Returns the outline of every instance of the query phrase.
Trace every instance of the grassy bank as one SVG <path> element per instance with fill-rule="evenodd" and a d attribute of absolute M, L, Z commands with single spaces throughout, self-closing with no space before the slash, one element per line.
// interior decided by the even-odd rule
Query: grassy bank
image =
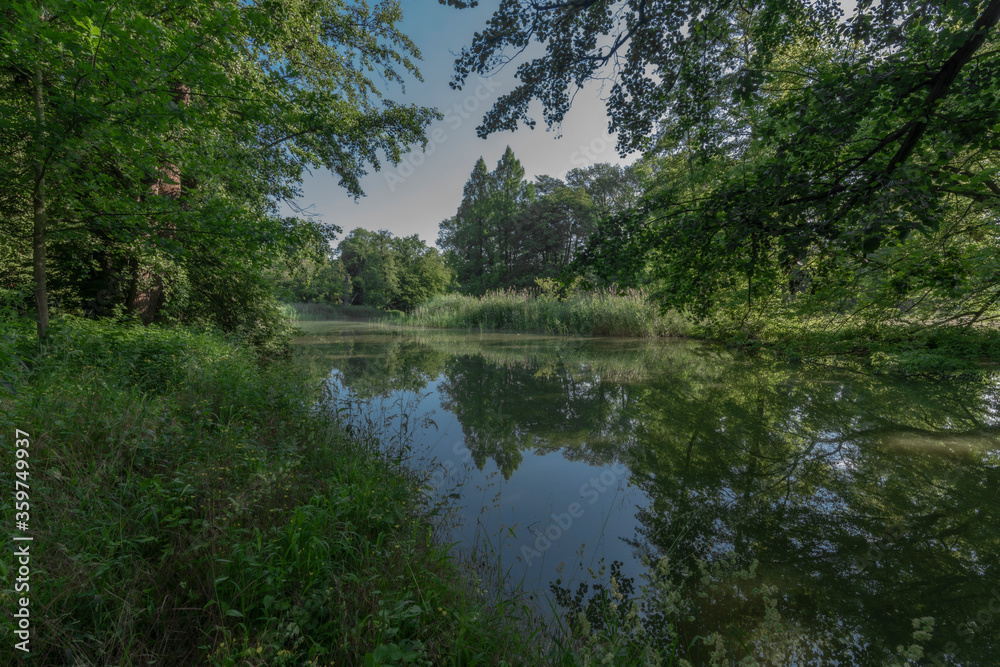
<path fill-rule="evenodd" d="M 570 293 L 564 300 L 530 291 L 508 291 L 492 292 L 480 297 L 451 294 L 437 297 L 420 306 L 402 320 L 406 323 L 431 327 L 605 336 L 650 337 L 668 337 L 689 336 L 694 328 L 684 317 L 670 313 L 665 315 L 639 291 L 630 291 L 621 295 L 609 290 Z"/>
<path fill-rule="evenodd" d="M 48 343 L 39 351 L 30 322 L 0 324 L 0 363 L 6 388 L 0 390 L 0 417 L 6 461 L 13 462 L 15 428 L 30 433 L 30 492 L 32 664 L 136 664 L 203 665 L 492 664 L 544 661 L 542 643 L 532 642 L 516 605 L 488 609 L 470 593 L 452 559 L 430 539 L 431 529 L 419 503 L 419 485 L 371 442 L 348 436 L 330 415 L 315 407 L 316 391 L 283 363 L 261 366 L 253 356 L 208 333 L 64 320 L 56 323 Z M 2 559 L 4 607 L 10 612 L 15 597 L 10 560 Z M 5 465 L 0 475 L 6 488 L 14 489 L 14 465 Z M 12 616 L 5 612 L 3 635 L 12 641 Z M 13 527 L 12 505 L 7 502 L 0 520 Z"/>
<path fill-rule="evenodd" d="M 947 323 L 938 325 L 866 320 L 859 317 L 829 315 L 804 315 L 765 309 L 749 317 L 733 309 L 697 324 L 687 317 L 671 311 L 663 315 L 643 291 L 632 290 L 620 295 L 610 291 L 572 292 L 563 300 L 533 291 L 492 292 L 480 297 L 451 294 L 434 298 L 397 320 L 401 323 L 436 328 L 652 338 L 683 337 L 710 340 L 745 349 L 767 349 L 789 359 L 818 361 L 859 366 L 873 373 L 913 375 L 964 372 L 996 364 L 1000 358 L 1000 329 L 994 324 L 966 327 Z"/>

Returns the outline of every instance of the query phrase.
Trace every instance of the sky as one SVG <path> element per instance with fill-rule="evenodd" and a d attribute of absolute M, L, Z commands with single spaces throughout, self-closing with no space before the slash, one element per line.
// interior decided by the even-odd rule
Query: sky
<path fill-rule="evenodd" d="M 508 144 L 524 167 L 528 179 L 544 174 L 561 178 L 571 169 L 599 162 L 624 163 L 615 150 L 615 137 L 608 133 L 608 120 L 600 86 L 581 90 L 561 127 L 548 131 L 541 119 L 534 130 L 522 125 L 516 132 L 495 133 L 485 140 L 478 138 L 475 129 L 498 97 L 510 91 L 515 86 L 514 68 L 507 68 L 487 79 L 471 77 L 461 92 L 449 88 L 455 57 L 489 19 L 499 0 L 487 0 L 475 8 L 460 10 L 439 4 L 436 0 L 402 0 L 404 19 L 400 26 L 421 51 L 422 59 L 418 66 L 425 81 L 410 80 L 403 94 L 397 85 L 390 89 L 387 99 L 438 108 L 445 117 L 429 126 L 427 149 L 411 151 L 397 167 L 384 163 L 378 173 L 371 169 L 361 183 L 366 195 L 355 202 L 330 172 L 315 170 L 303 180 L 303 195 L 295 202 L 323 222 L 340 225 L 345 233 L 358 226 L 373 231 L 385 229 L 400 237 L 416 234 L 431 246 L 436 242 L 439 222 L 454 215 L 461 201 L 463 187 L 480 155 L 493 170 Z M 286 206 L 282 213 L 292 215 L 292 210 Z"/>

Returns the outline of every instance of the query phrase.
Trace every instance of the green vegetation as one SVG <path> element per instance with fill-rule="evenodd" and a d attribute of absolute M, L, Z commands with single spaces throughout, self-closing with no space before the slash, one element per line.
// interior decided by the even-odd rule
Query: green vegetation
<path fill-rule="evenodd" d="M 326 307 L 353 306 L 379 310 L 410 310 L 418 304 L 437 294 L 443 293 L 451 281 L 451 275 L 437 250 L 429 247 L 417 236 L 397 237 L 385 230 L 373 232 L 357 227 L 344 237 L 334 251 L 330 246 L 334 235 L 314 232 L 301 234 L 276 257 L 266 272 L 278 298 L 286 302 L 308 303 Z"/>
<path fill-rule="evenodd" d="M 332 247 L 343 228 L 279 214 L 279 202 L 294 200 L 306 170 L 333 171 L 348 195 L 360 198 L 363 175 L 423 144 L 436 110 L 386 99 L 386 85 L 420 78 L 417 47 L 400 29 L 399 1 L 195 0 L 186 3 L 55 0 L 0 8 L 0 397 L 2 428 L 32 433 L 32 493 L 43 499 L 31 523 L 39 554 L 31 607 L 46 638 L 39 661 L 90 664 L 433 664 L 575 662 L 606 653 L 612 661 L 673 660 L 670 646 L 652 646 L 612 585 L 594 612 L 550 637 L 518 599 L 490 607 L 467 591 L 452 558 L 434 541 L 419 482 L 368 433 L 346 433 L 309 378 L 274 360 L 287 351 L 290 320 L 390 316 L 397 322 L 439 327 L 642 337 L 700 335 L 751 348 L 767 344 L 791 355 L 866 355 L 869 368 L 906 373 L 968 370 L 1000 357 L 1000 229 L 997 219 L 1000 136 L 1000 1 L 860 3 L 846 20 L 837 0 L 697 3 L 593 0 L 543 5 L 506 1 L 456 62 L 455 87 L 508 61 L 510 45 L 534 56 L 516 70 L 521 83 L 486 115 L 481 134 L 515 128 L 538 98 L 548 124 L 561 123 L 575 89 L 613 69 L 607 107 L 623 153 L 642 151 L 635 166 L 591 165 L 531 181 L 509 147 L 493 171 L 477 161 L 455 216 L 441 223 L 438 251 L 418 238 L 354 229 Z"/>
<path fill-rule="evenodd" d="M 768 0 L 751 7 L 722 1 L 698 3 L 632 1 L 502 5 L 456 62 L 453 86 L 490 73 L 509 61 L 508 45 L 537 43 L 538 51 L 517 66 L 518 85 L 489 111 L 478 129 L 482 136 L 537 122 L 528 109 L 538 99 L 549 126 L 562 123 L 577 89 L 590 79 L 608 84 L 607 108 L 622 154 L 638 152 L 639 196 L 633 205 L 599 218 L 585 246 L 567 270 L 593 284 L 646 288 L 664 307 L 689 313 L 708 325 L 706 334 L 728 340 L 773 343 L 808 339 L 814 346 L 795 345 L 799 353 L 829 354 L 846 349 L 903 355 L 927 338 L 950 341 L 997 339 L 995 327 L 961 332 L 1000 319 L 1000 268 L 995 250 L 1000 237 L 996 214 L 1000 191 L 998 183 L 1000 52 L 996 47 L 1000 5 L 989 0 L 928 6 L 916 2 L 859 3 L 848 11 L 834 0 L 809 3 Z M 961 356 L 995 355 L 996 343 L 976 343 Z M 842 345 L 845 332 L 856 336 L 854 344 Z M 470 184 L 482 176 L 479 165 Z"/>
<path fill-rule="evenodd" d="M 564 180 L 542 175 L 530 183 L 524 180 L 525 170 L 508 146 L 494 171 L 488 171 L 484 159 L 478 160 L 464 189 L 463 199 L 455 216 L 441 223 L 438 242 L 462 292 L 477 295 L 498 289 L 531 287 L 537 280 L 558 278 L 594 231 L 599 217 L 621 212 L 635 201 L 640 183 L 636 169 L 625 169 L 604 163 L 571 170 Z"/>
<path fill-rule="evenodd" d="M 317 396 L 303 377 L 284 364 L 260 365 L 246 352 L 207 332 L 57 319 L 43 348 L 32 342 L 31 322 L 10 320 L 2 326 L 6 381 L 14 393 L 0 397 L 0 421 L 6 432 L 19 428 L 31 434 L 32 533 L 38 546 L 32 561 L 31 616 L 40 632 L 31 645 L 41 663 L 136 664 L 151 659 L 172 664 L 469 664 L 520 660 L 532 650 L 521 633 L 518 608 L 486 608 L 459 583 L 465 579 L 442 548 L 434 544 L 415 480 L 364 434 L 348 435 L 331 415 L 312 407 Z M 12 582 L 7 559 L 2 562 L 4 581 Z M 12 489 L 13 467 L 1 474 Z M 2 513 L 9 524 L 11 507 Z"/>
<path fill-rule="evenodd" d="M 331 305 L 324 303 L 286 303 L 281 305 L 281 310 L 283 315 L 294 322 L 333 320 L 343 319 L 366 320 L 383 319 L 394 314 L 402 314 L 397 311 L 382 311 L 366 306 L 353 306 Z"/>
<path fill-rule="evenodd" d="M 396 237 L 388 231 L 371 232 L 358 227 L 343 239 L 338 248 L 340 260 L 350 283 L 344 297 L 344 304 L 363 305 L 378 309 L 408 311 L 435 295 L 443 293 L 452 279 L 436 248 L 428 248 L 418 236 Z"/>
<path fill-rule="evenodd" d="M 508 290 L 491 292 L 479 297 L 454 294 L 437 297 L 419 307 L 402 322 L 434 327 L 606 336 L 669 337 L 690 335 L 694 330 L 690 322 L 674 314 L 663 315 L 641 290 L 631 290 L 621 294 L 611 290 L 578 291 L 561 298 L 546 292 Z"/>
<path fill-rule="evenodd" d="M 437 113 L 429 109 L 385 101 L 382 84 L 418 75 L 414 62 L 420 51 L 397 27 L 402 15 L 398 3 L 334 2 L 192 2 L 180 8 L 155 0 L 108 6 L 99 2 L 56 1 L 6 7 L 0 14 L 0 234 L 14 242 L 0 256 L 0 279 L 5 287 L 34 283 L 39 336 L 48 327 L 50 301 L 62 311 L 99 314 L 122 311 L 140 316 L 144 322 L 174 319 L 192 321 L 206 314 L 224 329 L 234 309 L 251 321 L 262 270 L 280 249 L 310 232 L 331 233 L 335 228 L 278 216 L 277 201 L 293 198 L 304 171 L 310 167 L 333 171 L 351 196 L 361 196 L 360 179 L 383 156 L 392 163 L 425 139 L 424 130 Z"/>

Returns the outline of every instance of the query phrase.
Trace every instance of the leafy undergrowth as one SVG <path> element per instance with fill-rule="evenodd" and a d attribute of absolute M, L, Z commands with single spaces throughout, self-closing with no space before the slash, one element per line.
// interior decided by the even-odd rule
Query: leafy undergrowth
<path fill-rule="evenodd" d="M 4 446 L 13 461 L 14 428 L 31 434 L 31 616 L 34 632 L 30 664 L 125 665 L 141 664 L 200 665 L 490 664 L 547 662 L 516 605 L 489 608 L 471 594 L 451 557 L 431 540 L 429 522 L 419 504 L 419 485 L 372 443 L 350 437 L 324 409 L 310 383 L 283 363 L 261 365 L 252 355 L 212 335 L 179 328 L 142 327 L 67 319 L 56 323 L 46 344 L 39 350 L 30 322 L 0 322 L 0 359 L 7 388 L 0 389 L 0 417 Z M 14 595 L 9 560 L 2 567 L 4 607 Z M 13 488 L 13 466 L 5 466 L 0 475 L 6 488 Z M 0 521 L 13 526 L 12 505 L 5 505 Z M 10 614 L 2 622 L 5 636 L 13 638 Z"/>

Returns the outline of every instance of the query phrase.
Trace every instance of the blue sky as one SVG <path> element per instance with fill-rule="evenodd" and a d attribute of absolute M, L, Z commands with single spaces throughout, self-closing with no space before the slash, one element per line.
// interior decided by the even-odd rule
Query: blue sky
<path fill-rule="evenodd" d="M 296 202 L 326 222 L 340 225 L 346 232 L 358 226 L 371 230 L 386 229 L 399 236 L 417 234 L 431 245 L 436 241 L 439 223 L 454 214 L 461 200 L 462 190 L 476 161 L 482 155 L 492 170 L 508 144 L 523 164 L 528 178 L 543 174 L 561 177 L 569 170 L 596 162 L 622 162 L 615 150 L 615 138 L 607 132 L 608 121 L 599 85 L 580 92 L 562 127 L 547 131 L 541 120 L 535 130 L 523 126 L 515 132 L 498 133 L 485 140 L 478 138 L 475 129 L 496 98 L 514 88 L 514 68 L 506 69 L 487 80 L 472 79 L 461 92 L 449 88 L 455 55 L 490 18 L 498 0 L 488 0 L 475 9 L 459 10 L 439 4 L 436 0 L 403 0 L 403 32 L 412 38 L 424 57 L 419 66 L 424 82 L 408 82 L 404 95 L 397 86 L 386 95 L 390 99 L 438 108 L 446 117 L 430 126 L 428 150 L 411 152 L 400 166 L 383 165 L 380 172 L 371 171 L 361 184 L 367 195 L 355 203 L 329 172 L 315 171 L 303 181 L 303 196 Z"/>

